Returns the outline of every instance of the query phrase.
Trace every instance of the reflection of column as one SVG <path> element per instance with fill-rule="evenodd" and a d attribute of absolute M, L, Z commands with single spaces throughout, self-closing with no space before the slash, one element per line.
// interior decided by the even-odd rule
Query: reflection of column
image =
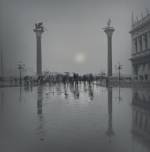
<path fill-rule="evenodd" d="M 114 134 L 112 123 L 112 88 L 110 87 L 109 86 L 107 92 L 108 90 L 108 128 L 106 132 L 107 135 L 110 139 Z"/>
<path fill-rule="evenodd" d="M 146 97 L 145 95 L 149 94 L 149 91 L 145 92 L 140 90 L 135 90 L 137 89 L 133 90 L 132 103 L 132 132 L 135 138 L 136 137 L 137 139 L 141 139 L 139 141 L 145 140 L 150 141 L 150 131 L 149 127 L 150 117 L 150 111 L 149 109 L 150 105 L 148 101 L 147 99 L 146 101 Z"/>
<path fill-rule="evenodd" d="M 43 96 L 42 98 L 43 94 L 43 90 L 42 86 L 39 86 L 37 92 L 37 96 L 38 94 L 37 99 L 37 113 L 38 115 L 42 115 L 42 102 Z"/>
<path fill-rule="evenodd" d="M 22 102 L 22 87 L 20 85 L 19 94 L 19 101 Z"/>
<path fill-rule="evenodd" d="M 119 87 L 119 93 L 118 97 L 119 103 L 122 99 L 120 95 L 120 85 Z"/>
<path fill-rule="evenodd" d="M 38 133 L 39 137 L 40 135 L 40 140 L 43 141 L 44 139 L 45 133 L 43 123 L 44 125 L 43 112 L 42 110 L 43 106 L 43 87 L 41 86 L 39 86 L 37 92 L 37 113 L 39 120 L 39 124 L 37 129 Z"/>

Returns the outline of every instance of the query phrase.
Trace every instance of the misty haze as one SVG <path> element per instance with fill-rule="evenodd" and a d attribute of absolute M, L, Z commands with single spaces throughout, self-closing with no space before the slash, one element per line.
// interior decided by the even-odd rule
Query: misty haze
<path fill-rule="evenodd" d="M 76 152 L 146 152 L 150 152 L 150 97 L 149 93 L 150 89 L 150 0 L 41 0 L 0 0 L 0 19 L 1 23 L 0 28 L 0 152 L 7 152 Z"/>

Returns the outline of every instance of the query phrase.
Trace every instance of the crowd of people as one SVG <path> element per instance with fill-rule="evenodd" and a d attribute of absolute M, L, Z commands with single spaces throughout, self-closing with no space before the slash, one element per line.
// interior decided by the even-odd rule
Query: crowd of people
<path fill-rule="evenodd" d="M 68 83 L 78 85 L 78 83 L 84 82 L 85 83 L 89 83 L 89 84 L 99 79 L 99 77 L 95 76 L 92 74 L 88 74 L 80 75 L 77 73 L 73 73 L 72 75 L 68 74 L 49 74 L 38 76 L 25 76 L 21 78 L 13 77 L 12 76 L 9 80 L 10 85 L 19 85 L 30 86 L 39 85 L 47 83 L 61 83 L 66 84 Z"/>
<path fill-rule="evenodd" d="M 74 84 L 76 85 L 81 82 L 87 83 L 85 82 L 89 83 L 94 82 L 92 81 L 96 80 L 96 77 L 91 74 L 83 75 L 82 76 L 77 73 L 74 73 L 74 74 L 70 76 L 71 75 L 65 74 L 49 75 L 39 76 L 36 78 L 31 77 L 29 76 L 25 76 L 23 80 L 25 85 L 33 84 L 37 84 L 52 83 L 60 83 L 60 82 L 65 84 L 68 83 Z"/>
<path fill-rule="evenodd" d="M 103 86 L 109 86 L 110 84 L 114 86 L 120 85 L 121 83 L 124 84 L 131 84 L 131 80 L 124 79 L 124 81 L 122 78 L 118 80 L 118 77 L 113 77 L 110 79 L 108 79 L 108 77 L 104 75 L 99 75 L 87 74 L 81 75 L 77 73 L 69 74 L 71 73 L 66 73 L 62 74 L 60 73 L 56 73 L 54 74 L 46 74 L 38 76 L 29 76 L 27 75 L 23 77 L 11 77 L 6 80 L 1 80 L 0 78 L 0 86 L 7 84 L 6 86 L 34 86 L 43 84 L 48 83 L 61 83 L 66 84 L 68 83 L 78 85 L 78 83 L 82 83 L 81 82 L 90 84 L 91 83 L 95 81 L 99 84 Z M 1 83 L 2 82 L 4 83 Z"/>

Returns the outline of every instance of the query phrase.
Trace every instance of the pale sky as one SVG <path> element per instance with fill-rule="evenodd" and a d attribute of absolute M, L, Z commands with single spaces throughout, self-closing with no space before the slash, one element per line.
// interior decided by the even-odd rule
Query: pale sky
<path fill-rule="evenodd" d="M 1 13 L 0 14 L 1 25 L 0 32 L 0 45 L 4 55 L 5 73 L 16 74 L 16 70 L 17 64 L 21 61 L 26 65 L 26 73 L 35 73 L 36 69 L 36 43 L 35 34 L 33 30 L 35 22 L 42 21 L 47 30 L 43 33 L 42 42 L 42 49 L 43 71 L 48 70 L 48 71 L 63 72 L 97 73 L 103 71 L 107 72 L 107 37 L 102 29 L 106 24 L 109 18 L 111 18 L 113 26 L 116 30 L 113 35 L 113 72 L 116 73 L 115 66 L 119 61 L 123 66 L 122 73 L 131 73 L 131 65 L 129 60 L 131 49 L 131 40 L 129 32 L 131 28 L 131 15 L 133 10 L 135 15 L 141 18 L 141 12 L 145 13 L 145 8 L 150 8 L 150 0 L 0 0 Z"/>

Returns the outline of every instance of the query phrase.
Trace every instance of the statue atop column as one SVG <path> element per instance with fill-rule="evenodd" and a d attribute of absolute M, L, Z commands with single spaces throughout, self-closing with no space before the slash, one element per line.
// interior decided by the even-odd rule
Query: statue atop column
<path fill-rule="evenodd" d="M 110 27 L 111 23 L 111 19 L 109 18 L 107 23 L 107 27 Z"/>
<path fill-rule="evenodd" d="M 35 29 L 33 30 L 38 30 L 44 32 L 43 22 L 38 22 L 40 23 L 35 23 Z"/>

